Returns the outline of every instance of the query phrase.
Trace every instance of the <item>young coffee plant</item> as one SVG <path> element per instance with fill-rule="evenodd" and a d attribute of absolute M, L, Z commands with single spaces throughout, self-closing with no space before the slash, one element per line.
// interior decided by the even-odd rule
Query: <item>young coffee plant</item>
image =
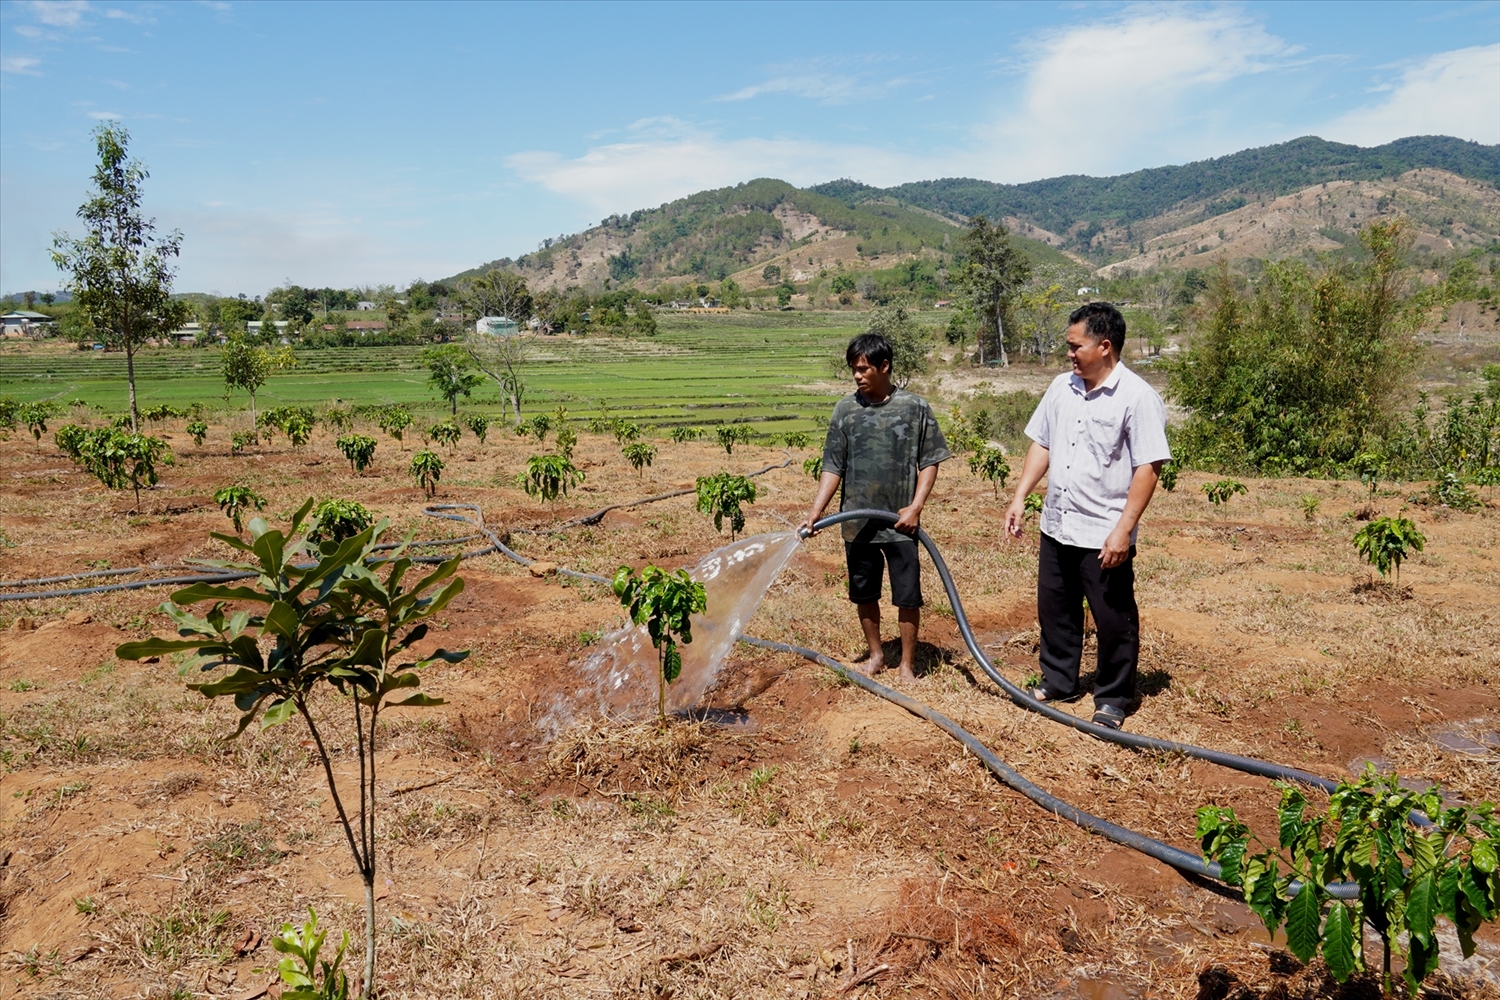
<path fill-rule="evenodd" d="M 1023 514 L 1039 514 L 1043 508 L 1045 503 L 1045 494 L 1034 492 L 1028 494 L 1023 503 Z"/>
<path fill-rule="evenodd" d="M 1167 460 L 1163 465 L 1159 477 L 1159 484 L 1168 492 L 1175 491 L 1181 467 L 1177 458 Z"/>
<path fill-rule="evenodd" d="M 75 461 L 79 460 L 84 446 L 88 438 L 88 432 L 78 425 L 68 424 L 59 428 L 54 436 L 54 440 L 59 450 Z"/>
<path fill-rule="evenodd" d="M 148 422 L 157 423 L 170 419 L 180 419 L 187 416 L 187 412 L 175 406 L 168 404 L 160 404 L 155 406 L 147 407 L 140 410 L 141 419 Z"/>
<path fill-rule="evenodd" d="M 266 498 L 256 492 L 253 488 L 242 485 L 229 485 L 214 492 L 213 499 L 232 523 L 237 536 L 241 533 L 245 514 L 251 510 L 260 511 L 265 509 L 267 502 Z"/>
<path fill-rule="evenodd" d="M 274 950 L 287 956 L 278 961 L 276 970 L 285 986 L 279 996 L 285 1000 L 347 1000 L 349 993 L 348 977 L 341 969 L 350 940 L 346 930 L 332 962 L 319 958 L 327 932 L 319 929 L 315 910 L 309 904 L 307 924 L 295 926 L 286 922 L 270 942 Z"/>
<path fill-rule="evenodd" d="M 1305 520 L 1310 522 L 1315 520 L 1320 506 L 1320 500 L 1316 495 L 1308 493 L 1301 496 L 1299 504 Z"/>
<path fill-rule="evenodd" d="M 737 443 L 748 443 L 751 438 L 751 431 L 747 426 L 731 424 L 720 424 L 715 427 L 714 433 L 718 442 L 726 451 L 726 455 L 732 455 L 733 446 Z"/>
<path fill-rule="evenodd" d="M 698 427 L 678 426 L 673 428 L 670 433 L 670 437 L 673 442 L 679 444 L 698 440 L 702 437 L 703 431 Z"/>
<path fill-rule="evenodd" d="M 531 455 L 527 462 L 526 471 L 516 476 L 516 483 L 522 487 L 529 496 L 553 503 L 561 496 L 566 496 L 570 489 L 585 481 L 585 472 L 575 467 L 567 456 L 555 454 Z"/>
<path fill-rule="evenodd" d="M 186 432 L 192 437 L 196 446 L 201 448 L 209 430 L 208 424 L 204 421 L 200 419 L 189 422 L 185 428 Z"/>
<path fill-rule="evenodd" d="M 398 442 L 402 442 L 404 431 L 411 426 L 413 419 L 409 411 L 403 406 L 398 404 L 384 407 L 377 414 L 377 424 L 380 429 Z"/>
<path fill-rule="evenodd" d="M 623 446 L 622 453 L 624 458 L 638 474 L 642 473 L 643 468 L 651 466 L 657 453 L 657 447 L 644 442 L 634 442 Z"/>
<path fill-rule="evenodd" d="M 552 421 L 546 414 L 536 414 L 528 420 L 518 425 L 518 435 L 523 436 L 529 433 L 539 444 L 545 441 L 546 436 L 552 428 Z"/>
<path fill-rule="evenodd" d="M 418 692 L 421 670 L 434 662 L 460 662 L 468 653 L 440 650 L 420 660 L 407 651 L 427 634 L 425 619 L 442 611 L 463 589 L 457 556 L 407 585 L 412 562 L 400 546 L 382 566 L 384 577 L 370 567 L 386 520 L 343 542 L 314 542 L 302 531 L 314 501 L 308 500 L 294 516 L 286 533 L 273 529 L 259 516 L 249 521 L 250 543 L 228 534 L 213 535 L 245 556 L 246 562 L 216 562 L 219 568 L 256 574 L 253 583 L 224 584 L 198 583 L 176 592 L 160 609 L 176 622 L 179 639 L 152 638 L 120 645 L 115 655 L 128 661 L 188 652 L 196 655 L 183 666 L 217 673 L 216 678 L 188 685 L 209 698 L 232 697 L 241 713 L 236 736 L 259 717 L 262 730 L 301 717 L 313 742 L 335 810 L 365 889 L 364 991 L 370 997 L 375 981 L 375 913 L 377 765 L 380 714 L 385 708 L 431 706 L 442 702 Z M 348 710 L 353 731 L 334 740 L 334 747 L 354 748 L 359 759 L 358 802 L 346 803 L 334 776 L 332 751 L 324 730 L 332 724 L 328 705 L 314 707 L 327 694 L 341 700 Z M 190 606 L 212 602 L 200 618 Z"/>
<path fill-rule="evenodd" d="M 41 435 L 48 430 L 46 421 L 58 412 L 57 404 L 49 400 L 38 401 L 20 404 L 17 411 L 17 417 L 33 435 L 35 441 L 40 441 Z"/>
<path fill-rule="evenodd" d="M 298 412 L 289 415 L 283 427 L 289 441 L 294 448 L 300 448 L 306 445 L 311 436 L 315 418 L 309 413 Z"/>
<path fill-rule="evenodd" d="M 354 413 L 350 407 L 338 406 L 330 406 L 323 411 L 322 421 L 335 431 L 342 433 L 348 433 L 353 429 L 354 421 Z"/>
<path fill-rule="evenodd" d="M 666 721 L 665 704 L 666 687 L 680 676 L 682 663 L 678 644 L 691 644 L 692 640 L 690 616 L 706 609 L 706 592 L 703 584 L 692 581 L 685 569 L 669 572 L 648 564 L 638 578 L 630 567 L 621 565 L 613 579 L 613 590 L 636 625 L 645 625 L 658 656 L 657 686 L 659 719 L 664 726 Z"/>
<path fill-rule="evenodd" d="M 1248 493 L 1248 489 L 1243 483 L 1230 479 L 1222 479 L 1217 481 L 1203 484 L 1201 488 L 1210 502 L 1217 508 L 1227 503 L 1233 496 Z"/>
<path fill-rule="evenodd" d="M 173 464 L 173 456 L 163 439 L 108 428 L 100 428 L 88 432 L 79 444 L 75 460 L 108 489 L 132 488 L 138 509 L 140 488 L 155 486 L 159 481 L 158 467 Z"/>
<path fill-rule="evenodd" d="M 231 454 L 237 455 L 242 453 L 247 445 L 255 442 L 255 436 L 248 432 L 236 431 L 231 434 Z"/>
<path fill-rule="evenodd" d="M 1381 455 L 1371 452 L 1361 452 L 1350 463 L 1350 469 L 1368 489 L 1372 494 L 1377 490 L 1379 481 L 1386 473 L 1386 462 Z"/>
<path fill-rule="evenodd" d="M 1396 517 L 1382 517 L 1371 520 L 1356 532 L 1351 541 L 1364 559 L 1384 577 L 1390 577 L 1394 569 L 1395 582 L 1399 587 L 1399 573 L 1400 565 L 1412 551 L 1422 552 L 1425 544 L 1425 537 L 1410 519 Z"/>
<path fill-rule="evenodd" d="M 721 531 L 724 518 L 729 518 L 731 525 L 731 540 L 745 527 L 745 515 L 740 505 L 754 502 L 758 495 L 755 485 L 745 477 L 721 472 L 709 477 L 699 477 L 696 481 L 696 509 L 700 512 L 712 516 L 716 531 Z"/>
<path fill-rule="evenodd" d="M 1326 814 L 1309 816 L 1307 799 L 1297 787 L 1282 784 L 1277 847 L 1266 847 L 1228 807 L 1206 806 L 1198 810 L 1197 834 L 1206 859 L 1219 862 L 1223 881 L 1242 890 L 1245 901 L 1272 934 L 1285 923 L 1288 949 L 1305 963 L 1320 952 L 1333 976 L 1341 983 L 1366 967 L 1361 926 L 1367 923 L 1384 944 L 1383 973 L 1385 991 L 1396 989 L 1391 970 L 1393 954 L 1404 958 L 1406 988 L 1412 996 L 1439 964 L 1436 918 L 1441 914 L 1453 922 L 1464 958 L 1474 953 L 1474 931 L 1500 914 L 1500 878 L 1495 874 L 1500 833 L 1492 802 L 1470 807 L 1445 807 L 1439 788 L 1414 791 L 1401 787 L 1398 775 L 1380 776 L 1371 765 L 1359 779 L 1342 781 L 1331 795 Z M 1325 886 L 1348 880 L 1359 886 L 1356 899 L 1335 898 Z"/>
<path fill-rule="evenodd" d="M 375 519 L 368 509 L 357 501 L 336 499 L 328 499 L 317 505 L 312 512 L 312 521 L 308 536 L 311 542 L 333 541 L 340 542 L 359 534 L 372 525 Z"/>
<path fill-rule="evenodd" d="M 0 396 L 0 433 L 9 433 L 15 429 L 17 422 L 20 404 L 15 397 L 8 395 Z"/>
<path fill-rule="evenodd" d="M 782 441 L 785 446 L 790 449 L 802 449 L 808 447 L 810 442 L 810 438 L 807 432 L 799 431 L 794 432 L 787 432 L 781 436 Z"/>
<path fill-rule="evenodd" d="M 623 446 L 639 439 L 642 433 L 641 427 L 636 423 L 623 420 L 616 420 L 611 429 L 618 445 Z"/>
<path fill-rule="evenodd" d="M 464 422 L 482 446 L 486 443 L 488 429 L 490 421 L 487 415 L 479 413 L 465 415 Z"/>
<path fill-rule="evenodd" d="M 430 498 L 434 496 L 445 465 L 438 455 L 430 450 L 424 449 L 414 455 L 408 469 L 409 473 Z"/>
<path fill-rule="evenodd" d="M 362 474 L 372 463 L 377 444 L 374 438 L 359 434 L 348 434 L 337 438 L 336 445 L 349 462 L 352 471 Z"/>
<path fill-rule="evenodd" d="M 451 456 L 462 433 L 460 426 L 452 419 L 447 419 L 433 425 L 428 429 L 427 436 L 435 443 L 447 446 Z"/>
<path fill-rule="evenodd" d="M 1410 499 L 1423 505 L 1448 507 L 1453 510 L 1468 512 L 1480 508 L 1483 504 L 1479 497 L 1463 483 L 1452 470 L 1445 470 L 1440 477 L 1434 480 L 1426 492 Z"/>
<path fill-rule="evenodd" d="M 558 454 L 570 460 L 578 440 L 577 432 L 569 425 L 563 424 L 558 427 L 555 440 L 555 447 Z"/>
<path fill-rule="evenodd" d="M 812 478 L 817 479 L 821 477 L 823 461 L 821 455 L 804 460 L 802 464 L 803 472 Z"/>
<path fill-rule="evenodd" d="M 968 464 L 972 473 L 977 477 L 991 481 L 996 497 L 998 497 L 998 490 L 1003 487 L 1011 470 L 1005 455 L 1000 448 L 986 444 L 980 444 L 968 458 Z"/>

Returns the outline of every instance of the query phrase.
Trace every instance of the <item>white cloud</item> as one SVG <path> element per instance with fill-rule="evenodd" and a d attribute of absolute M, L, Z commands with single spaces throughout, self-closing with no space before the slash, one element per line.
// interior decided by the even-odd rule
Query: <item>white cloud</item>
<path fill-rule="evenodd" d="M 1385 96 L 1377 102 L 1350 112 L 1332 121 L 1321 134 L 1326 138 L 1366 146 L 1377 145 L 1410 135 L 1449 135 L 1488 144 L 1500 143 L 1500 43 L 1442 52 L 1404 70 L 1398 81 L 1381 88 Z"/>
<path fill-rule="evenodd" d="M 77 26 L 91 6 L 86 0 L 33 0 L 28 5 L 38 21 L 49 26 L 69 28 Z"/>
<path fill-rule="evenodd" d="M 699 131 L 677 120 L 657 118 L 634 123 L 629 141 L 597 146 L 572 159 L 553 152 L 531 151 L 508 156 L 506 163 L 523 179 L 607 213 L 658 204 L 706 188 L 722 187 L 765 175 L 802 185 L 842 176 L 856 176 L 878 184 L 894 184 L 921 174 L 926 167 L 914 158 L 875 148 L 793 139 L 756 138 L 724 139 L 711 132 Z"/>
<path fill-rule="evenodd" d="M 827 105 L 845 104 L 853 101 L 879 99 L 912 82 L 908 77 L 873 79 L 867 74 L 844 70 L 850 61 L 843 59 L 818 59 L 795 65 L 773 67 L 774 75 L 764 81 L 713 99 L 725 102 L 744 101 L 767 95 L 791 95 Z"/>
<path fill-rule="evenodd" d="M 94 119 L 103 121 L 108 120 L 113 121 L 122 119 L 124 116 L 116 112 L 106 111 L 89 111 L 88 116 Z"/>
<path fill-rule="evenodd" d="M 40 58 L 24 56 L 10 56 L 0 58 L 0 72 L 28 75 L 41 75 L 36 68 L 40 63 Z"/>
<path fill-rule="evenodd" d="M 1040 39 L 1024 66 L 1026 77 L 1019 110 L 975 131 L 990 153 L 984 176 L 1018 182 L 1068 172 L 1109 173 L 1146 162 L 1164 162 L 1163 138 L 1180 141 L 1186 123 L 1228 82 L 1283 66 L 1299 50 L 1231 8 L 1144 7 L 1130 9 L 1117 18 L 1070 27 Z"/>

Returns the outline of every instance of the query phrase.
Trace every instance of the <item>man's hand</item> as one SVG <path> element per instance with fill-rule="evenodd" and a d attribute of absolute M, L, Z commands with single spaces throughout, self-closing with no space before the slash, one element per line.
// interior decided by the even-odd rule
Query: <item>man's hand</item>
<path fill-rule="evenodd" d="M 1024 504 L 1024 495 L 1018 492 L 1016 496 L 1006 511 L 1005 520 L 1005 531 L 1009 537 L 1019 539 L 1023 533 L 1025 513 Z"/>
<path fill-rule="evenodd" d="M 813 526 L 821 515 L 821 511 L 814 511 L 809 513 L 802 523 L 798 527 L 798 531 L 805 537 L 811 537 L 819 533 Z"/>
<path fill-rule="evenodd" d="M 908 535 L 914 535 L 920 526 L 921 505 L 913 504 L 898 510 L 898 519 L 893 526 L 897 531 Z"/>
<path fill-rule="evenodd" d="M 1131 544 L 1130 532 L 1117 525 L 1108 536 L 1104 545 L 1099 552 L 1101 569 L 1112 569 L 1124 563 L 1128 558 Z"/>

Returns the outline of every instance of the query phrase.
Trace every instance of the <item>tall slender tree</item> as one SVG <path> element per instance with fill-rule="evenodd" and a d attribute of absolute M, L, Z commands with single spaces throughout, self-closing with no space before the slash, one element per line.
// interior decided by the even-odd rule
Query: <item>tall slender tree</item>
<path fill-rule="evenodd" d="M 76 214 L 86 223 L 86 235 L 75 239 L 64 232 L 54 233 L 52 256 L 55 265 L 69 276 L 66 283 L 86 333 L 125 351 L 132 433 L 140 432 L 134 362 L 137 349 L 149 339 L 167 334 L 185 323 L 189 306 L 170 297 L 176 268 L 169 261 L 179 256 L 183 234 L 176 230 L 157 238 L 154 220 L 142 217 L 142 184 L 149 175 L 143 163 L 128 157 L 129 131 L 119 122 L 104 122 L 93 131 L 99 160 L 93 177 L 94 190 Z"/>
<path fill-rule="evenodd" d="M 991 224 L 984 215 L 976 215 L 970 219 L 970 228 L 958 242 L 962 261 L 955 276 L 957 282 L 972 298 L 977 312 L 993 325 L 1002 366 L 1009 364 L 1006 350 L 1003 312 L 1016 292 L 1029 280 L 1033 269 L 1031 261 L 1010 242 L 1008 230 L 1002 223 Z M 980 364 L 984 363 L 984 332 L 982 328 L 978 338 Z"/>

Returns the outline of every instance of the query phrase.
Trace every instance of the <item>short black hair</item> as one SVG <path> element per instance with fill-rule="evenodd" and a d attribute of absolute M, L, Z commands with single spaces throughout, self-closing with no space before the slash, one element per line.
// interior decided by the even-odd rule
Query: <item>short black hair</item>
<path fill-rule="evenodd" d="M 1097 341 L 1107 339 L 1112 343 L 1115 356 L 1121 358 L 1125 345 L 1127 328 L 1125 318 L 1112 303 L 1097 301 L 1085 304 L 1072 312 L 1069 317 L 1069 327 L 1083 322 L 1085 332 Z"/>
<path fill-rule="evenodd" d="M 860 356 L 864 356 L 871 365 L 879 370 L 893 361 L 893 348 L 886 337 L 872 331 L 857 336 L 849 344 L 846 350 L 846 362 L 852 368 L 855 362 Z"/>

